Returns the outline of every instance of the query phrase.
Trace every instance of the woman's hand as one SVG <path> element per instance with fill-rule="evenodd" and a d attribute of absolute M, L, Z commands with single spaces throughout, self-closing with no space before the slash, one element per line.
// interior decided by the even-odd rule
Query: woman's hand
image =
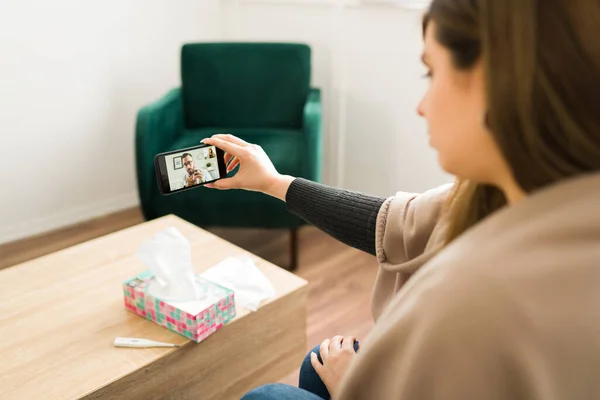
<path fill-rule="evenodd" d="M 294 178 L 289 176 L 283 176 L 278 173 L 268 156 L 260 146 L 248 143 L 241 139 L 232 135 L 226 134 L 218 134 L 209 138 L 202 140 L 203 143 L 215 146 L 225 151 L 225 163 L 227 166 L 227 172 L 233 171 L 239 164 L 239 170 L 235 176 L 218 180 L 211 184 L 205 186 L 218 189 L 242 189 L 262 192 L 273 196 L 285 201 L 285 196 L 288 188 Z"/>
<path fill-rule="evenodd" d="M 356 354 L 354 347 L 355 337 L 349 337 L 335 336 L 334 338 L 323 341 L 320 347 L 320 353 L 323 364 L 318 360 L 317 354 L 311 352 L 311 364 L 327 388 L 331 396 L 335 399 L 340 383 Z"/>

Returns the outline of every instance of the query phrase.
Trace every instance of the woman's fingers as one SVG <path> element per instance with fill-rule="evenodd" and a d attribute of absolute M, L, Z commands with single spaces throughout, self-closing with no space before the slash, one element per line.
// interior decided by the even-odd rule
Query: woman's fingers
<path fill-rule="evenodd" d="M 320 375 L 322 375 L 324 370 L 324 367 L 319 360 L 317 354 L 313 352 L 311 352 L 310 357 L 311 364 L 316 372 L 322 380 L 324 378 Z"/>
<path fill-rule="evenodd" d="M 342 346 L 342 341 L 343 337 L 339 335 L 335 335 L 331 340 L 329 347 L 329 352 L 332 353 L 338 353 Z"/>
<path fill-rule="evenodd" d="M 202 140 L 201 142 L 206 144 L 213 145 L 219 148 L 235 157 L 239 157 L 243 155 L 245 150 L 244 147 L 241 146 L 232 142 L 223 140 L 215 137 L 210 137 L 212 138 L 207 138 Z"/>
<path fill-rule="evenodd" d="M 329 356 L 329 351 L 330 339 L 326 339 L 321 343 L 320 348 L 320 352 L 321 358 L 325 363 L 325 361 Z"/>
<path fill-rule="evenodd" d="M 205 185 L 207 187 L 215 189 L 219 189 L 224 190 L 236 188 L 239 186 L 238 181 L 235 176 L 230 178 L 224 178 Z"/>
<path fill-rule="evenodd" d="M 240 164 L 239 158 L 234 158 L 232 162 L 228 165 L 227 170 L 227 172 L 230 172 L 236 168 L 236 166 Z"/>
<path fill-rule="evenodd" d="M 236 144 L 241 147 L 245 147 L 249 145 L 250 144 L 241 139 L 229 134 L 216 134 L 211 137 L 214 138 L 219 139 L 228 142 Z M 226 153 L 224 157 L 225 163 L 227 166 L 230 162 L 234 157 L 231 153 Z M 204 140 L 200 142 L 206 143 Z"/>
<path fill-rule="evenodd" d="M 249 145 L 249 143 L 248 143 L 242 139 L 230 134 L 216 134 L 211 137 L 216 138 L 236 144 L 241 147 L 244 147 Z"/>
<path fill-rule="evenodd" d="M 356 338 L 351 336 L 348 336 L 343 338 L 342 347 L 342 349 L 349 350 L 354 350 L 354 344 L 356 340 Z"/>

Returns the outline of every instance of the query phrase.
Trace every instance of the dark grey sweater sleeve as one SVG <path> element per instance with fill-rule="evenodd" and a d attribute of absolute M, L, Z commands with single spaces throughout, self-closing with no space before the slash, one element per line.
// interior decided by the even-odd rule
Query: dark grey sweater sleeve
<path fill-rule="evenodd" d="M 375 239 L 377 216 L 380 209 L 386 198 L 371 196 L 357 192 L 335 188 L 301 178 L 296 178 L 291 184 L 286 195 L 287 210 L 296 215 L 342 242 L 365 252 L 375 255 Z"/>

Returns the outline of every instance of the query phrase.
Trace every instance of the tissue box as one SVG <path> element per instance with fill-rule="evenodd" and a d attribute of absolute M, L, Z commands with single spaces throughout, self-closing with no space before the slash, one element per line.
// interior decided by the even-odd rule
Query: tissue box
<path fill-rule="evenodd" d="M 191 302 L 177 302 L 163 301 L 152 296 L 148 291 L 148 286 L 154 275 L 148 271 L 146 271 L 124 282 L 123 286 L 125 307 L 136 314 L 154 322 L 186 337 L 198 343 L 207 338 L 236 316 L 235 301 L 233 291 L 197 275 L 199 281 L 209 294 L 207 299 Z"/>

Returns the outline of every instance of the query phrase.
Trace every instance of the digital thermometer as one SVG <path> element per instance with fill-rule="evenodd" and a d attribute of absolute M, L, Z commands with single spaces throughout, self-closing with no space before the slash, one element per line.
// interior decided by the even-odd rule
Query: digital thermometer
<path fill-rule="evenodd" d="M 117 347 L 145 348 L 152 347 L 179 347 L 179 345 L 175 344 L 159 342 L 146 339 L 136 338 L 119 338 L 114 339 L 114 346 Z"/>

